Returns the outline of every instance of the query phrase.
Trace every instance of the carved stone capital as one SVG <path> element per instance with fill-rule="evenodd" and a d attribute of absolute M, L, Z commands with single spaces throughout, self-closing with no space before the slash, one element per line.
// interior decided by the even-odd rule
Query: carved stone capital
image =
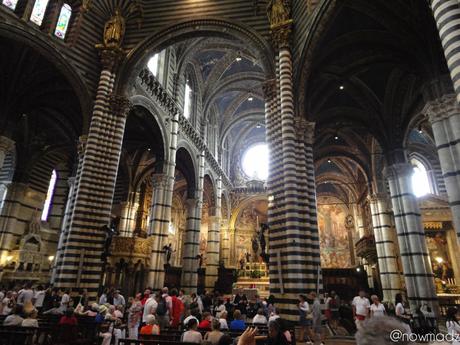
<path fill-rule="evenodd" d="M 291 47 L 290 46 L 292 35 L 292 31 L 293 23 L 292 19 L 273 27 L 271 27 L 271 33 L 274 44 L 278 49 L 287 48 Z"/>
<path fill-rule="evenodd" d="M 379 202 L 387 202 L 389 199 L 387 194 L 383 193 L 373 193 L 375 194 L 370 194 L 367 198 L 370 204 L 375 204 Z"/>
<path fill-rule="evenodd" d="M 110 104 L 112 112 L 116 115 L 120 117 L 126 117 L 132 107 L 132 104 L 127 97 L 116 95 L 110 98 Z"/>
<path fill-rule="evenodd" d="M 10 151 L 14 148 L 15 144 L 15 141 L 5 136 L 0 136 L 0 151 L 2 151 L 5 153 L 9 152 Z"/>
<path fill-rule="evenodd" d="M 152 177 L 152 182 L 154 189 L 160 189 L 165 188 L 168 180 L 168 178 L 167 174 L 163 174 L 159 173 L 161 174 L 153 174 Z"/>
<path fill-rule="evenodd" d="M 196 209 L 198 207 L 199 203 L 200 200 L 197 198 L 190 198 L 185 201 L 186 207 L 187 205 L 187 210 L 192 211 Z"/>
<path fill-rule="evenodd" d="M 275 98 L 276 96 L 276 89 L 277 85 L 276 83 L 276 79 L 271 79 L 264 82 L 262 87 L 266 101 L 269 101 Z"/>
<path fill-rule="evenodd" d="M 460 106 L 456 98 L 456 94 L 447 94 L 426 103 L 426 104 L 423 110 L 423 113 L 428 116 L 429 120 L 433 124 L 439 121 L 443 121 L 453 115 L 460 114 Z"/>
<path fill-rule="evenodd" d="M 296 127 L 297 135 L 298 139 L 308 144 L 313 145 L 314 142 L 315 124 L 314 122 L 310 122 L 303 118 L 301 118 L 296 120 Z"/>
<path fill-rule="evenodd" d="M 117 68 L 120 62 L 124 59 L 125 55 L 125 53 L 120 49 L 109 49 L 97 47 L 99 48 L 99 54 L 101 62 L 103 69 L 113 70 Z"/>
<path fill-rule="evenodd" d="M 389 180 L 395 180 L 399 178 L 410 176 L 413 174 L 413 167 L 411 164 L 407 163 L 396 163 L 394 164 L 389 166 L 385 168 L 384 167 L 383 173 L 385 177 Z"/>

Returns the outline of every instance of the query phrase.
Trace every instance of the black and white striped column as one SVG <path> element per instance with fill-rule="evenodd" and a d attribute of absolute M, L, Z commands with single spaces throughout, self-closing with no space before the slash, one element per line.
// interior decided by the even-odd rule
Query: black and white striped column
<path fill-rule="evenodd" d="M 199 248 L 201 220 L 201 207 L 202 201 L 197 198 L 193 199 L 187 199 L 186 203 L 187 209 L 185 236 L 183 245 L 182 258 L 183 262 L 182 271 L 181 287 L 186 290 L 187 293 L 192 293 L 197 291 L 198 281 L 198 276 L 197 271 L 199 267 L 199 262 L 197 258 L 199 254 Z"/>
<path fill-rule="evenodd" d="M 185 236 L 182 253 L 183 263 L 182 271 L 181 286 L 188 293 L 196 292 L 198 285 L 198 275 L 199 261 L 197 258 L 199 251 L 203 197 L 205 158 L 204 152 L 202 152 L 199 157 L 199 179 L 198 186 L 195 192 L 195 198 L 190 198 L 186 200 L 187 210 Z"/>
<path fill-rule="evenodd" d="M 385 169 L 385 174 L 389 182 L 391 197 L 400 252 L 407 295 L 410 305 L 411 310 L 415 313 L 416 308 L 425 303 L 431 307 L 433 311 L 437 312 L 438 308 L 438 303 L 430 260 L 426 244 L 424 228 L 421 219 L 421 215 L 416 196 L 414 194 L 412 188 L 412 181 L 413 167 L 407 163 L 395 163 Z"/>
<path fill-rule="evenodd" d="M 206 254 L 206 268 L 205 287 L 207 291 L 213 291 L 218 277 L 219 263 L 220 237 L 221 215 L 221 205 L 222 183 L 221 177 L 219 177 L 216 182 L 216 205 L 214 210 L 212 210 L 213 215 L 209 216 L 208 227 L 207 249 Z"/>
<path fill-rule="evenodd" d="M 458 0 L 431 0 L 431 6 L 438 29 L 447 63 L 453 83 L 456 94 L 456 98 L 460 103 L 460 22 L 460 8 Z"/>
<path fill-rule="evenodd" d="M 292 59 L 289 43 L 289 38 L 292 24 L 288 23 L 271 31 L 278 46 L 279 68 L 277 72 L 279 84 L 279 111 L 277 101 L 272 115 L 272 137 L 281 139 L 274 139 L 270 160 L 271 185 L 273 201 L 269 222 L 270 226 L 269 240 L 270 252 L 270 290 L 277 298 L 277 306 L 284 318 L 291 320 L 298 320 L 297 298 L 299 294 L 303 294 L 316 289 L 317 282 L 322 280 L 317 277 L 319 269 L 319 241 L 316 222 L 316 202 L 312 152 L 311 143 L 313 136 L 310 126 L 302 127 L 296 126 L 294 114 L 294 106 L 292 72 Z"/>
<path fill-rule="evenodd" d="M 455 95 L 449 94 L 428 103 L 423 112 L 428 115 L 431 123 L 440 162 L 442 173 L 446 188 L 450 207 L 452 211 L 452 218 L 459 242 L 460 244 L 460 106 L 457 101 Z"/>
<path fill-rule="evenodd" d="M 113 95 L 113 88 L 116 75 L 115 70 L 120 55 L 112 51 L 103 51 L 102 56 L 103 69 L 101 73 L 82 166 L 69 233 L 63 247 L 63 256 L 57 268 L 55 285 L 64 288 L 86 288 L 91 298 L 96 298 L 103 270 L 103 263 L 101 259 L 105 242 L 106 234 L 102 226 L 109 225 L 113 198 L 126 120 L 130 105 L 129 101 L 123 97 Z"/>
<path fill-rule="evenodd" d="M 396 236 L 392 224 L 392 213 L 390 209 L 388 198 L 384 195 L 380 194 L 375 194 L 369 197 L 372 219 L 372 224 L 374 233 L 378 262 L 380 279 L 383 293 L 383 301 L 394 303 L 395 297 L 397 293 L 401 292 L 400 274 L 397 262 L 397 249 L 394 240 Z"/>
<path fill-rule="evenodd" d="M 164 285 L 165 270 L 164 265 L 166 264 L 165 255 L 163 248 L 167 244 L 168 234 L 168 230 L 170 219 L 165 219 L 164 217 L 166 204 L 165 203 L 165 191 L 168 180 L 168 176 L 165 174 L 153 174 L 153 191 L 152 204 L 150 210 L 150 219 L 148 231 L 148 235 L 152 240 L 152 248 L 150 260 L 150 267 L 148 277 L 148 285 L 155 289 L 161 289 Z"/>
<path fill-rule="evenodd" d="M 151 254 L 148 281 L 148 285 L 157 289 L 162 288 L 164 284 L 164 264 L 165 264 L 163 247 L 167 244 L 169 225 L 171 218 L 171 210 L 175 180 L 176 158 L 179 123 L 179 112 L 176 110 L 172 112 L 174 115 L 170 121 L 170 129 L 168 159 L 165 163 L 165 168 L 166 174 L 159 174 L 154 177 L 154 193 L 150 213 L 149 236 L 152 236 L 153 245 Z"/>
<path fill-rule="evenodd" d="M 133 202 L 128 201 L 121 203 L 121 215 L 118 230 L 119 236 L 124 237 L 132 237 L 135 229 L 136 224 L 137 212 L 139 207 L 139 203 Z"/>
<path fill-rule="evenodd" d="M 70 223 L 73 213 L 75 204 L 76 194 L 79 184 L 83 162 L 84 153 L 86 148 L 87 136 L 80 136 L 77 148 L 77 155 L 78 155 L 75 177 L 68 178 L 69 189 L 66 207 L 65 209 L 63 221 L 61 226 L 61 230 L 58 243 L 52 275 L 51 279 L 51 283 L 54 284 L 56 279 L 57 273 L 57 267 L 62 264 L 63 256 L 64 244 L 66 243 L 67 239 L 70 229 Z"/>

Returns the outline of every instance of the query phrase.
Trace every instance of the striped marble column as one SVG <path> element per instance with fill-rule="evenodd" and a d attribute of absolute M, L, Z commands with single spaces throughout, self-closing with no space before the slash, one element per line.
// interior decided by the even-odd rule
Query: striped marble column
<path fill-rule="evenodd" d="M 55 257 L 55 261 L 52 273 L 51 283 L 54 284 L 57 276 L 57 267 L 62 264 L 63 256 L 64 244 L 66 243 L 70 228 L 70 223 L 73 213 L 75 204 L 76 194 L 79 184 L 83 162 L 84 153 L 86 148 L 87 136 L 80 136 L 77 148 L 77 154 L 76 171 L 75 176 L 68 179 L 69 186 L 69 190 L 66 208 L 64 214 L 63 222 L 61 226 L 61 232 L 59 238 L 57 249 Z"/>
<path fill-rule="evenodd" d="M 380 279 L 383 293 L 383 301 L 390 302 L 394 302 L 396 294 L 401 292 L 400 274 L 397 262 L 397 249 L 394 242 L 393 229 L 391 218 L 392 216 L 388 199 L 385 195 L 379 194 L 373 194 L 369 199 L 372 218 L 372 223 L 374 234 L 377 254 Z"/>
<path fill-rule="evenodd" d="M 205 287 L 207 291 L 213 291 L 218 278 L 219 262 L 220 257 L 219 253 L 220 247 L 220 238 L 221 216 L 221 205 L 222 183 L 220 176 L 216 182 L 216 204 L 215 209 L 211 211 L 213 215 L 209 217 L 208 233 L 206 257 L 206 268 Z"/>
<path fill-rule="evenodd" d="M 164 246 L 167 245 L 168 231 L 168 227 L 164 226 L 165 223 L 169 226 L 170 219 L 164 219 L 165 197 L 165 191 L 168 180 L 168 176 L 165 174 L 154 174 L 152 178 L 153 180 L 153 191 L 152 204 L 150 210 L 150 221 L 148 229 L 148 236 L 151 238 L 152 248 L 150 259 L 150 265 L 148 277 L 148 285 L 155 289 L 160 289 L 164 286 L 165 264 L 167 264 L 165 259 Z"/>
<path fill-rule="evenodd" d="M 107 234 L 102 226 L 109 225 L 113 198 L 126 120 L 130 105 L 129 101 L 123 97 L 113 95 L 113 87 L 116 75 L 115 71 L 120 54 L 110 51 L 103 51 L 101 55 L 103 66 L 98 87 L 78 186 L 73 213 L 70 223 L 68 236 L 64 244 L 62 260 L 58 265 L 55 285 L 64 288 L 86 288 L 91 298 L 96 298 L 103 270 L 103 263 L 101 259 Z"/>
<path fill-rule="evenodd" d="M 205 166 L 205 156 L 204 151 L 199 154 L 198 184 L 195 193 L 195 197 L 187 200 L 187 211 L 185 235 L 185 239 L 183 245 L 183 253 L 182 251 L 183 265 L 181 283 L 181 287 L 189 293 L 196 292 L 198 285 L 198 275 L 199 261 L 197 257 L 199 253 L 200 236 L 201 228 L 201 221 L 203 201 L 204 176 Z"/>
<path fill-rule="evenodd" d="M 460 70 L 459 66 L 460 58 L 460 8 L 458 0 L 430 0 L 431 6 L 438 29 L 447 63 L 453 83 L 457 99 L 460 103 Z"/>
<path fill-rule="evenodd" d="M 5 158 L 8 152 L 9 152 L 14 149 L 15 143 L 12 139 L 11 139 L 7 137 L 3 136 L 0 136 L 0 170 L 2 169 L 4 164 Z"/>
<path fill-rule="evenodd" d="M 199 254 L 199 246 L 201 226 L 201 215 L 202 201 L 197 198 L 192 199 L 187 199 L 186 203 L 187 209 L 185 236 L 183 247 L 182 256 L 183 262 L 182 269 L 181 288 L 186 290 L 187 293 L 197 292 L 198 280 L 198 276 L 197 272 L 199 267 L 199 262 L 197 258 Z"/>
<path fill-rule="evenodd" d="M 279 99 L 280 121 L 276 121 L 280 126 L 280 131 L 275 131 L 274 136 L 281 138 L 282 146 L 279 140 L 275 142 L 275 149 L 271 157 L 272 171 L 273 210 L 271 214 L 269 239 L 270 251 L 270 290 L 277 298 L 277 306 L 284 318 L 291 320 L 298 320 L 297 298 L 299 294 L 303 294 L 316 289 L 319 258 L 319 250 L 317 242 L 317 234 L 312 233 L 312 224 L 316 222 L 316 197 L 308 192 L 315 190 L 312 162 L 308 158 L 311 148 L 304 142 L 299 146 L 299 140 L 295 122 L 294 113 L 293 85 L 292 74 L 292 59 L 289 42 L 292 22 L 290 21 L 272 28 L 272 34 L 278 48 L 279 66 Z M 299 147 L 306 157 L 307 163 L 298 157 Z M 275 110 L 275 119 L 279 111 Z"/>
<path fill-rule="evenodd" d="M 166 172 L 163 179 L 161 175 L 154 176 L 154 184 L 162 188 L 153 195 L 152 207 L 150 211 L 150 221 L 148 233 L 152 238 L 153 243 L 150 262 L 148 281 L 148 285 L 157 288 L 162 288 L 164 284 L 164 253 L 163 248 L 167 241 L 169 224 L 171 220 L 171 209 L 175 180 L 176 158 L 178 136 L 179 120 L 179 112 L 176 108 L 171 110 L 172 117 L 169 122 L 170 129 L 168 159 L 164 164 L 164 169 Z"/>
<path fill-rule="evenodd" d="M 460 244 L 460 106 L 457 101 L 455 95 L 449 94 L 427 103 L 423 113 L 428 115 L 431 123 L 436 144 L 442 172 L 447 192 L 450 207 L 452 211 L 452 219 L 457 233 L 457 237 Z"/>
<path fill-rule="evenodd" d="M 390 190 L 396 228 L 398 239 L 407 295 L 412 313 L 419 306 L 426 303 L 436 312 L 438 311 L 438 302 L 435 289 L 434 280 L 425 238 L 425 234 L 421 219 L 421 215 L 417 200 L 413 192 L 411 179 L 413 172 L 413 167 L 407 163 L 395 163 L 386 168 L 384 173 L 389 181 Z"/>
<path fill-rule="evenodd" d="M 121 214 L 119 226 L 118 228 L 119 236 L 126 237 L 132 237 L 135 229 L 136 223 L 136 219 L 137 211 L 139 207 L 138 203 L 129 201 L 121 203 Z"/>

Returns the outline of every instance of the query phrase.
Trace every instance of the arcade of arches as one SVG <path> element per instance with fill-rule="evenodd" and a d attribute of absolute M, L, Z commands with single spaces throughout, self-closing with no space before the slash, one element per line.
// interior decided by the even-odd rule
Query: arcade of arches
<path fill-rule="evenodd" d="M 381 295 L 384 301 L 394 301 L 395 294 L 405 290 L 411 309 L 426 303 L 438 311 L 438 306 L 460 301 L 460 247 L 460 125 L 459 28 L 452 24 L 460 14 L 456 0 L 342 0 L 282 0 L 260 1 L 238 0 L 156 1 L 136 0 L 66 1 L 2 0 L 0 10 L 0 283 L 13 284 L 31 280 L 61 287 L 86 288 L 93 299 L 101 286 L 119 287 L 127 296 L 146 287 L 178 286 L 190 292 L 216 289 L 227 294 L 240 290 L 275 295 L 280 312 L 288 318 L 297 318 L 296 297 L 303 292 L 337 290 L 341 296 L 351 297 L 360 285 Z"/>

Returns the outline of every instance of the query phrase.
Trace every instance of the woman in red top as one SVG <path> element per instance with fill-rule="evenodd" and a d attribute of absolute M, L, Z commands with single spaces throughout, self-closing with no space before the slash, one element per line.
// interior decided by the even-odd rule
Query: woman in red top
<path fill-rule="evenodd" d="M 72 308 L 68 308 L 65 313 L 61 318 L 59 322 L 60 325 L 68 325 L 75 326 L 78 324 L 78 320 L 77 319 L 74 315 L 74 309 Z"/>

